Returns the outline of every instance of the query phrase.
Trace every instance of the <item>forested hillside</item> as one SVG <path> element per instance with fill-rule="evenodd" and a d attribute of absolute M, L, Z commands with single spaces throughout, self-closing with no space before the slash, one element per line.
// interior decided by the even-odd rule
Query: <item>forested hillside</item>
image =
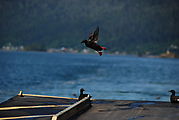
<path fill-rule="evenodd" d="M 86 39 L 90 32 L 94 30 L 98 25 L 100 28 L 100 43 L 108 48 L 109 51 L 115 51 L 131 53 L 138 53 L 142 54 L 148 51 L 153 54 L 157 54 L 165 51 L 171 44 L 179 46 L 179 0 L 0 0 L 0 47 L 9 43 L 16 45 L 23 45 L 31 50 L 44 50 L 48 48 L 58 48 L 63 47 L 79 49 L 83 48 L 80 43 L 84 39 Z"/>

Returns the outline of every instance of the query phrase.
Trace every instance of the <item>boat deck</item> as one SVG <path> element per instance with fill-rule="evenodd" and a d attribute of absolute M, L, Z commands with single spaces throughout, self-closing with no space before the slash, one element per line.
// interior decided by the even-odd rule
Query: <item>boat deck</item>
<path fill-rule="evenodd" d="M 92 107 L 89 108 L 91 109 L 84 110 L 84 109 L 81 111 L 86 111 L 81 114 L 76 114 L 75 116 L 74 114 L 72 118 L 69 119 L 78 120 L 178 120 L 179 118 L 179 104 L 172 104 L 168 102 L 145 101 L 140 101 L 118 100 L 93 100 L 91 101 Z M 54 120 L 53 117 L 55 114 L 59 114 L 60 112 L 65 110 L 72 106 L 78 102 L 77 98 L 70 98 L 62 97 L 48 96 L 36 95 L 24 94 L 23 98 L 19 95 L 18 95 L 0 104 L 0 119 L 3 120 L 17 119 L 20 120 L 32 119 L 37 120 Z M 68 111 L 66 113 L 67 116 L 74 112 L 75 111 L 79 111 L 81 106 L 82 108 L 86 103 L 83 103 L 80 107 L 78 104 L 77 106 L 72 112 Z M 64 116 L 64 120 L 66 119 Z"/>

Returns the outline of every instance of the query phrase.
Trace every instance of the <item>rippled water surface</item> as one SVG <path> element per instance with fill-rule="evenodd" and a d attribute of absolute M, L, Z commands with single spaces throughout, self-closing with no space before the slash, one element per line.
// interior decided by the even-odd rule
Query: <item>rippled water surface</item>
<path fill-rule="evenodd" d="M 169 95 L 168 90 L 173 89 L 179 92 L 179 59 L 146 58 L 141 58 L 133 56 L 123 56 L 107 55 L 99 56 L 96 54 L 91 55 L 62 53 L 29 52 L 6 52 L 0 51 L 0 102 L 4 101 L 11 97 L 16 95 L 22 89 L 24 93 L 33 94 L 37 94 L 59 96 L 74 97 L 73 94 L 79 95 L 79 89 L 82 88 L 86 89 L 86 93 L 90 93 L 93 97 L 93 98 L 108 99 L 135 100 L 152 100 L 169 101 Z"/>

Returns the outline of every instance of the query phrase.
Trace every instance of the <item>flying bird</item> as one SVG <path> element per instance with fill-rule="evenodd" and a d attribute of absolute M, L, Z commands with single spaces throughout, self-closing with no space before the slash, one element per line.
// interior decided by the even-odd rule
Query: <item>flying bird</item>
<path fill-rule="evenodd" d="M 93 49 L 98 52 L 99 55 L 101 56 L 103 52 L 103 50 L 106 50 L 106 47 L 103 47 L 97 44 L 97 43 L 99 39 L 98 40 L 99 32 L 99 27 L 97 27 L 95 31 L 92 33 L 90 35 L 88 39 L 89 40 L 84 40 L 80 43 L 84 43 L 86 47 Z"/>

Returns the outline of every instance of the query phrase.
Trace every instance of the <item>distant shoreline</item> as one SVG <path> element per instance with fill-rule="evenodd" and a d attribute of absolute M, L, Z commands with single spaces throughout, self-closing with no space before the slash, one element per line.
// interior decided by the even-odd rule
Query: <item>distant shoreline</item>
<path fill-rule="evenodd" d="M 133 56 L 137 57 L 152 58 L 179 58 L 179 56 L 172 53 L 171 54 L 163 53 L 159 55 L 144 55 L 130 54 L 125 53 L 119 54 L 121 53 L 110 52 L 112 53 L 106 52 L 107 53 L 103 52 L 107 55 L 112 55 L 127 56 Z M 63 53 L 78 54 L 95 54 L 95 52 L 91 52 L 91 51 L 86 53 L 81 51 L 82 52 L 73 52 L 67 51 L 63 52 L 65 51 L 55 52 L 43 51 L 29 50 L 31 51 L 23 50 L 4 50 L 0 49 L 0 53 L 1 51 L 6 52 L 33 52 L 48 53 Z"/>

